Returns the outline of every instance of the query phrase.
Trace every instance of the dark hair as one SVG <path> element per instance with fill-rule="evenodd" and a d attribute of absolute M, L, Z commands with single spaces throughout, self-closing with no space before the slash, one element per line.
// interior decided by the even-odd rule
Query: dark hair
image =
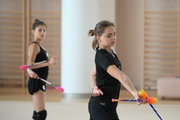
<path fill-rule="evenodd" d="M 32 26 L 32 30 L 35 30 L 36 27 L 40 25 L 43 25 L 47 28 L 46 24 L 44 22 L 37 19 L 35 19 L 35 21 Z"/>
<path fill-rule="evenodd" d="M 111 26 L 116 27 L 113 25 L 115 24 L 111 22 L 106 20 L 105 20 L 98 22 L 96 25 L 94 30 L 89 30 L 88 35 L 89 36 L 95 36 L 92 43 L 92 47 L 95 51 L 98 47 L 99 49 L 99 45 L 98 42 L 96 38 L 96 36 L 101 36 L 103 34 L 106 27 Z"/>

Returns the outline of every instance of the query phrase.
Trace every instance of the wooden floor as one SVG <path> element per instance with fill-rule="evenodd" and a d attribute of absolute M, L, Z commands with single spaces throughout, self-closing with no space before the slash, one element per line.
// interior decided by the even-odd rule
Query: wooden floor
<path fill-rule="evenodd" d="M 7 87 L 1 86 L 0 89 L 0 100 L 7 101 L 31 101 L 31 95 L 28 94 L 27 88 L 15 87 Z M 90 97 L 84 98 L 63 98 L 63 94 L 54 89 L 50 87 L 47 87 L 46 96 L 46 101 L 49 102 L 60 102 L 77 101 L 88 102 L 89 98 Z M 171 104 L 176 104 L 180 105 L 180 99 L 162 99 L 157 96 L 157 92 L 156 90 L 152 90 L 150 91 L 146 91 L 149 97 L 154 97 L 158 99 L 158 103 L 156 104 L 168 104 L 173 105 Z M 120 98 L 133 99 L 133 97 L 126 89 L 122 89 L 121 91 Z"/>

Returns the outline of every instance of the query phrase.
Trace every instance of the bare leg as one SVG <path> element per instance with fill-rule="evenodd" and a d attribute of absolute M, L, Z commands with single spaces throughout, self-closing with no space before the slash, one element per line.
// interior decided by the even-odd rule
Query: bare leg
<path fill-rule="evenodd" d="M 34 109 L 37 113 L 38 112 L 44 110 L 45 110 L 45 92 L 44 92 L 40 90 L 38 92 L 34 93 L 33 94 L 33 98 L 32 96 Z"/>
<path fill-rule="evenodd" d="M 32 99 L 34 108 L 34 112 L 35 110 L 37 114 L 39 111 L 45 110 L 45 92 L 44 92 L 41 90 L 37 91 L 39 92 L 33 93 Z"/>

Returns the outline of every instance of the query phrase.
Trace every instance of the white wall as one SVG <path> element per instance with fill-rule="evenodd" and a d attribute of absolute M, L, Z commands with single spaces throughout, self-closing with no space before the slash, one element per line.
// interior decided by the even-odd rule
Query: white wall
<path fill-rule="evenodd" d="M 61 47 L 62 45 L 61 54 L 62 52 L 61 63 L 62 67 L 61 68 L 62 76 L 61 74 L 62 87 L 64 87 L 65 91 L 65 95 L 70 96 L 80 94 L 82 95 L 87 93 L 91 93 L 90 79 L 90 73 L 94 65 L 94 61 L 95 51 L 91 48 L 91 44 L 93 40 L 93 37 L 88 37 L 87 33 L 90 29 L 94 29 L 95 25 L 100 21 L 105 19 L 113 21 L 115 20 L 115 4 L 114 0 L 88 0 L 90 1 L 78 0 L 75 1 L 71 0 L 62 0 L 62 38 Z"/>

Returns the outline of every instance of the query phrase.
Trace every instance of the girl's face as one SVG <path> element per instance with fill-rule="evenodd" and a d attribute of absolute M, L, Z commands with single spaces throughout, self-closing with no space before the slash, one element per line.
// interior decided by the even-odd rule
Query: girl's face
<path fill-rule="evenodd" d="M 116 36 L 116 32 L 114 27 L 113 26 L 109 26 L 105 28 L 104 32 L 101 36 L 97 36 L 97 39 L 99 43 L 99 46 L 103 48 L 109 48 L 114 46 L 115 44 Z"/>
<path fill-rule="evenodd" d="M 40 25 L 36 27 L 35 30 L 32 31 L 33 34 L 35 39 L 41 40 L 45 38 L 46 34 L 46 26 L 44 25 Z"/>

